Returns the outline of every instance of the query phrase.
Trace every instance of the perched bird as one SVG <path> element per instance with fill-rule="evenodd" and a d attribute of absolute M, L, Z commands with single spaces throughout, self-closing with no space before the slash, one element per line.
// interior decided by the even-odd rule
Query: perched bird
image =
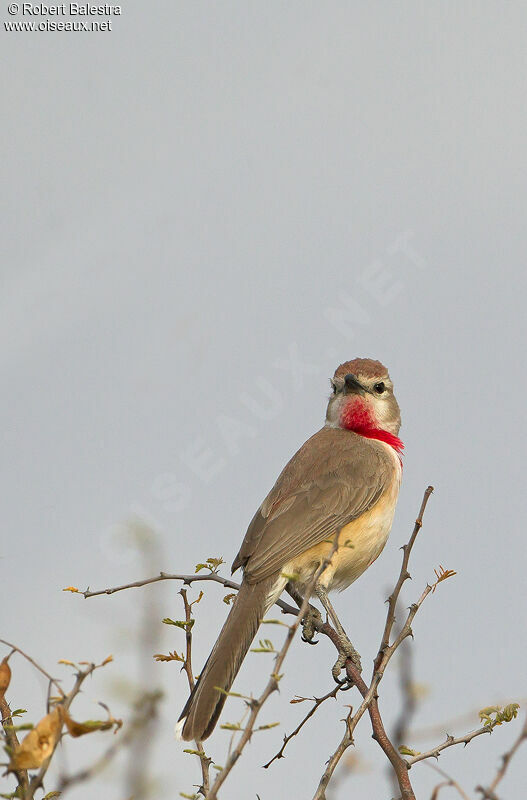
<path fill-rule="evenodd" d="M 185 740 L 204 740 L 212 733 L 232 684 L 264 616 L 286 587 L 298 601 L 326 558 L 332 557 L 313 588 L 347 648 L 347 655 L 357 657 L 328 598 L 328 591 L 346 588 L 368 568 L 383 550 L 391 527 L 402 474 L 399 406 L 393 393 L 393 385 L 387 370 L 379 361 L 357 358 L 339 366 L 334 373 L 324 427 L 307 440 L 288 463 L 251 521 L 239 552 L 232 565 L 232 571 L 243 568 L 243 581 L 223 628 L 180 717 L 178 733 Z M 339 544 L 334 552 L 336 534 Z"/>

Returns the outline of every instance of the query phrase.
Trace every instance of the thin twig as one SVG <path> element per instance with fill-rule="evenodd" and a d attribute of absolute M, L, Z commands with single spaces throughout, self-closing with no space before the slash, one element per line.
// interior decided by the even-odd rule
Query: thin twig
<path fill-rule="evenodd" d="M 519 748 L 527 738 L 527 714 L 525 720 L 519 735 L 511 747 L 502 757 L 502 763 L 490 785 L 486 789 L 482 786 L 476 787 L 476 791 L 481 792 L 483 800 L 495 800 L 495 790 L 505 775 L 511 760 Z"/>
<path fill-rule="evenodd" d="M 137 623 L 137 632 L 133 648 L 137 681 L 132 702 L 134 710 L 147 689 L 151 692 L 155 690 L 160 673 L 152 661 L 152 652 L 158 648 L 161 632 L 159 620 L 162 616 L 160 592 L 143 594 L 139 608 L 139 617 Z M 159 726 L 154 718 L 150 722 L 145 718 L 144 724 L 140 726 L 130 740 L 121 767 L 121 793 L 124 798 L 134 797 L 134 800 L 151 800 L 151 785 L 155 775 L 151 762 L 157 750 L 157 739 L 159 735 Z M 160 540 L 154 529 L 141 518 L 132 516 L 126 523 L 127 538 L 135 544 L 141 556 L 141 563 L 146 575 L 154 573 L 163 558 L 163 554 Z"/>
<path fill-rule="evenodd" d="M 396 720 L 393 728 L 392 739 L 397 747 L 404 744 L 408 740 L 410 722 L 415 714 L 417 707 L 417 698 L 414 688 L 412 655 L 413 651 L 407 639 L 401 646 L 399 653 L 399 684 L 402 701 L 400 712 Z"/>
<path fill-rule="evenodd" d="M 453 777 L 436 765 L 427 761 L 423 763 L 428 767 L 432 769 L 445 778 L 445 782 L 439 784 L 435 787 L 431 796 L 430 800 L 435 800 L 438 796 L 439 792 L 442 787 L 449 786 L 455 788 L 463 799 L 464 800 L 470 800 L 469 797 L 460 785 Z"/>
<path fill-rule="evenodd" d="M 402 644 L 399 650 L 398 670 L 399 674 L 399 686 L 401 698 L 401 707 L 392 730 L 391 739 L 397 749 L 409 739 L 409 727 L 417 707 L 417 699 L 413 679 L 413 650 L 407 638 Z M 388 767 L 389 773 L 389 779 L 392 784 L 393 791 L 397 791 L 398 786 L 396 776 L 390 766 Z"/>
<path fill-rule="evenodd" d="M 2 724 L 7 744 L 13 752 L 19 747 L 19 741 L 13 726 L 13 719 L 11 715 L 11 710 L 8 703 L 3 695 L 0 695 L 0 708 L 2 719 Z M 14 770 L 15 776 L 18 782 L 18 786 L 22 792 L 21 797 L 25 799 L 29 783 L 28 772 L 24 769 Z"/>
<path fill-rule="evenodd" d="M 1 638 L 0 642 L 8 646 L 27 660 L 36 669 L 48 679 L 50 686 L 54 685 L 60 693 L 62 699 L 54 706 L 68 710 L 72 702 L 79 692 L 84 681 L 97 668 L 104 665 L 107 661 L 97 665 L 93 663 L 89 664 L 86 669 L 77 671 L 74 685 L 69 693 L 65 694 L 57 679 L 53 678 L 45 669 L 19 647 Z M 19 782 L 23 789 L 22 797 L 26 800 L 32 800 L 37 789 L 43 786 L 43 781 L 47 772 L 60 737 L 59 735 L 52 751 L 41 766 L 38 772 L 29 780 L 25 770 L 25 781 L 19 772 L 15 773 Z M 1 705 L 3 722 L 6 716 L 6 710 L 11 718 L 8 704 L 3 701 Z M 11 743 L 17 748 L 19 743 L 15 734 Z"/>
<path fill-rule="evenodd" d="M 494 699 L 489 703 L 488 698 L 484 700 L 476 707 L 471 710 L 452 717 L 440 723 L 418 728 L 411 728 L 407 738 L 413 742 L 432 739 L 443 734 L 448 730 L 469 725 L 477 714 L 479 709 L 486 705 L 501 706 L 505 706 L 517 700 L 518 704 L 523 707 L 527 702 L 527 697 L 514 698 L 508 697 L 499 697 Z"/>
<path fill-rule="evenodd" d="M 105 753 L 90 766 L 70 775 L 62 775 L 59 780 L 58 791 L 63 792 L 70 787 L 89 780 L 94 777 L 106 768 L 120 751 L 126 748 L 134 739 L 140 730 L 155 717 L 158 703 L 162 696 L 161 692 L 148 693 L 139 698 L 135 705 L 136 712 L 131 720 L 127 730 L 107 749 Z"/>
<path fill-rule="evenodd" d="M 388 609 L 386 621 L 377 658 L 378 660 L 382 657 L 382 653 L 388 645 L 395 620 L 395 613 L 401 589 L 405 581 L 411 577 L 408 568 L 409 560 L 412 549 L 418 534 L 422 526 L 424 513 L 429 499 L 434 490 L 432 486 L 428 486 L 425 491 L 419 512 L 415 522 L 414 528 L 408 543 L 402 546 L 403 554 L 403 558 L 400 573 L 396 584 L 392 593 L 388 599 Z"/>
<path fill-rule="evenodd" d="M 0 639 L 0 643 L 4 644 L 17 652 L 22 656 L 46 677 L 57 689 L 63 698 L 65 694 L 58 681 L 59 680 L 54 678 L 29 655 L 17 646 L 3 639 Z"/>
<path fill-rule="evenodd" d="M 104 665 L 105 661 L 101 664 L 96 664 L 92 663 L 87 666 L 86 669 L 77 671 L 74 685 L 71 690 L 55 707 L 59 706 L 68 711 L 71 704 L 81 689 L 81 687 L 87 677 L 91 675 L 95 670 Z M 60 740 L 59 736 L 51 753 L 43 763 L 38 772 L 31 780 L 24 800 L 32 800 L 37 789 L 43 786 L 43 782 L 50 765 L 57 745 Z"/>
<path fill-rule="evenodd" d="M 396 776 L 403 800 L 415 800 L 415 796 L 411 785 L 406 762 L 400 755 L 385 731 L 378 705 L 377 693 L 375 692 L 369 700 L 368 709 L 373 732 L 373 738 L 380 746 L 391 763 Z M 348 660 L 345 668 L 365 700 L 369 695 L 369 689 L 362 679 L 355 666 Z"/>
<path fill-rule="evenodd" d="M 187 596 L 187 590 L 183 587 L 179 593 L 183 599 L 185 614 L 185 621 L 186 653 L 183 667 L 187 676 L 190 692 L 194 689 L 195 682 L 192 667 L 192 605 L 195 603 L 189 603 Z M 200 789 L 201 794 L 206 796 L 210 788 L 210 778 L 209 771 L 212 759 L 206 755 L 203 744 L 201 740 L 195 740 L 196 750 L 199 758 L 202 776 L 202 783 Z"/>
<path fill-rule="evenodd" d="M 225 765 L 217 777 L 207 796 L 207 800 L 216 800 L 218 791 L 242 754 L 246 744 L 250 741 L 259 712 L 271 694 L 278 690 L 281 677 L 280 670 L 284 661 L 295 634 L 302 620 L 305 616 L 309 605 L 309 600 L 316 582 L 322 573 L 327 567 L 338 546 L 338 536 L 336 535 L 331 553 L 320 565 L 307 586 L 301 607 L 296 610 L 296 619 L 289 627 L 283 646 L 275 658 L 273 671 L 266 686 L 258 699 L 250 700 L 250 714 L 241 736 L 236 745 L 230 754 Z"/>
<path fill-rule="evenodd" d="M 343 688 L 339 685 L 337 685 L 329 692 L 320 698 L 312 697 L 314 704 L 291 734 L 284 735 L 283 743 L 279 751 L 272 757 L 270 761 L 262 766 L 267 769 L 276 760 L 284 758 L 284 752 L 290 740 L 296 736 L 311 717 L 315 714 L 318 709 L 327 699 L 332 698 L 336 699 L 337 693 Z M 294 702 L 298 702 L 301 700 L 291 701 Z"/>
<path fill-rule="evenodd" d="M 158 575 L 150 578 L 100 590 L 92 591 L 88 589 L 84 591 L 70 589 L 73 593 L 80 594 L 86 599 L 96 596 L 105 595 L 110 595 L 131 588 L 139 588 L 147 585 L 166 580 L 177 580 L 182 581 L 184 585 L 190 585 L 195 582 L 214 582 L 219 583 L 225 587 L 230 589 L 239 590 L 241 584 L 221 576 L 215 572 L 203 575 L 197 574 L 173 574 L 161 572 Z M 299 609 L 279 599 L 274 603 L 281 608 L 284 613 L 296 616 Z"/>
<path fill-rule="evenodd" d="M 460 744 L 468 745 L 473 739 L 483 734 L 490 734 L 493 730 L 491 726 L 484 726 L 459 737 L 455 737 L 448 735 L 445 741 L 430 750 L 417 754 L 407 759 L 408 768 L 419 762 L 429 758 L 438 758 L 442 751 L 451 747 Z"/>
<path fill-rule="evenodd" d="M 345 721 L 345 733 L 335 750 L 328 761 L 323 775 L 320 780 L 316 791 L 313 800 L 326 800 L 326 790 L 333 775 L 335 768 L 350 745 L 354 744 L 353 731 L 357 723 L 354 724 L 353 708 L 349 706 L 350 710 L 346 718 L 341 721 Z"/>
<path fill-rule="evenodd" d="M 440 790 L 447 787 L 452 786 L 452 784 L 450 780 L 446 780 L 441 782 L 435 786 L 431 796 L 429 800 L 437 800 Z"/>
<path fill-rule="evenodd" d="M 425 491 L 412 534 L 407 544 L 403 546 L 403 558 L 399 578 L 389 599 L 386 621 L 378 654 L 375 660 L 371 683 L 368 687 L 351 661 L 347 659 L 346 668 L 348 677 L 357 687 L 363 699 L 357 711 L 346 719 L 346 730 L 339 744 L 329 760 L 317 788 L 313 800 L 324 800 L 326 790 L 335 769 L 347 748 L 353 744 L 353 732 L 364 713 L 368 709 L 373 729 L 373 735 L 388 757 L 396 775 L 403 800 L 415 800 L 408 774 L 408 767 L 391 742 L 384 729 L 377 702 L 377 689 L 387 666 L 394 652 L 407 637 L 412 635 L 411 624 L 415 615 L 429 593 L 433 590 L 433 586 L 426 586 L 418 602 L 411 606 L 404 624 L 394 642 L 390 645 L 390 638 L 395 620 L 395 610 L 402 586 L 409 577 L 408 566 L 409 558 L 418 533 L 422 526 L 423 517 L 428 500 L 433 491 L 433 487 L 429 486 Z M 332 626 L 326 622 L 317 629 L 329 637 L 340 652 L 339 636 Z"/>

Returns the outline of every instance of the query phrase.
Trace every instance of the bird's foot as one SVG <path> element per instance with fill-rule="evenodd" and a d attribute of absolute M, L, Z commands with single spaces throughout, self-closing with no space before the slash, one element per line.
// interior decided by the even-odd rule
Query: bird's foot
<path fill-rule="evenodd" d="M 322 624 L 322 618 L 320 612 L 313 606 L 309 604 L 306 614 L 302 621 L 302 640 L 307 643 L 313 645 L 317 644 L 319 640 L 313 640 L 316 632 Z"/>
<path fill-rule="evenodd" d="M 347 676 L 342 682 L 340 678 L 340 673 L 345 667 L 346 662 L 349 658 L 352 663 L 359 673 L 362 671 L 361 661 L 359 653 L 356 651 L 348 637 L 344 634 L 339 634 L 339 656 L 332 669 L 332 675 L 336 683 L 340 684 L 349 683 L 351 687 L 351 682 Z"/>

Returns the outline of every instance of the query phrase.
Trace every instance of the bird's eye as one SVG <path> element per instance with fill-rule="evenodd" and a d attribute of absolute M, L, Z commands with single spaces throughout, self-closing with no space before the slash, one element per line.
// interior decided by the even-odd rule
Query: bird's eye
<path fill-rule="evenodd" d="M 385 386 L 384 382 L 379 382 L 374 385 L 373 388 L 376 393 L 381 394 L 385 391 Z"/>
<path fill-rule="evenodd" d="M 333 384 L 332 382 L 333 394 L 336 394 L 337 390 L 337 388 L 336 384 Z"/>

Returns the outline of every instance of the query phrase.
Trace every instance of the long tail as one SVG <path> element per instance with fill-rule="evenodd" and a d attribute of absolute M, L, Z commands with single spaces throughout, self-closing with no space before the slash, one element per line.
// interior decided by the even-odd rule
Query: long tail
<path fill-rule="evenodd" d="M 179 719 L 178 732 L 183 740 L 205 740 L 213 731 L 226 699 L 226 694 L 230 689 L 265 613 L 282 589 L 278 576 L 274 575 L 270 578 L 253 585 L 243 582 L 220 634 Z M 218 686 L 223 692 L 218 691 Z"/>

